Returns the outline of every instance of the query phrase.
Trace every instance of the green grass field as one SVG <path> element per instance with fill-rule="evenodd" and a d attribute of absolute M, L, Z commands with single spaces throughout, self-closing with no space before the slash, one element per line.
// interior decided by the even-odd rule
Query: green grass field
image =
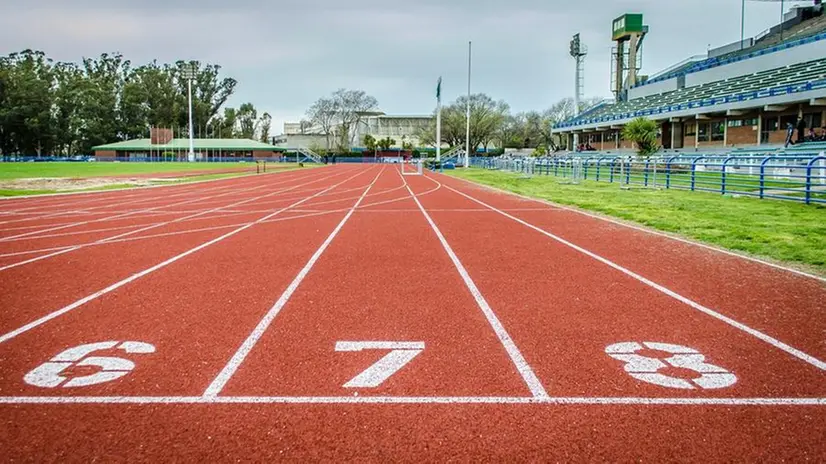
<path fill-rule="evenodd" d="M 129 163 L 107 162 L 51 162 L 35 163 L 0 163 L 0 180 L 27 178 L 49 177 L 53 178 L 60 177 L 100 177 L 117 175 L 146 174 L 214 170 L 224 170 L 232 168 L 255 170 L 255 163 L 191 163 L 183 162 L 145 163 L 139 162 Z M 268 168 L 272 167 L 289 166 L 289 163 L 268 163 Z"/>
<path fill-rule="evenodd" d="M 756 256 L 798 265 L 826 276 L 826 207 L 785 201 L 765 200 L 744 197 L 736 198 L 713 193 L 635 188 L 623 191 L 618 184 L 590 181 L 584 181 L 578 185 L 562 184 L 565 179 L 549 176 L 537 176 L 527 179 L 518 174 L 479 169 L 461 170 L 447 171 L 455 176 L 505 190 L 605 214 L 722 247 Z"/>

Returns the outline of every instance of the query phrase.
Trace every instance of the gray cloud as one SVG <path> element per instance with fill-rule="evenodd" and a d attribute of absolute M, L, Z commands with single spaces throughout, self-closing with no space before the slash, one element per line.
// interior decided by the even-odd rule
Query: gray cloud
<path fill-rule="evenodd" d="M 433 111 L 436 77 L 444 75 L 444 96 L 448 101 L 466 92 L 467 40 L 474 41 L 473 89 L 507 101 L 515 111 L 544 108 L 573 92 L 573 62 L 568 56 L 568 40 L 578 31 L 590 50 L 586 63 L 586 95 L 609 96 L 610 20 L 626 12 L 642 12 L 651 30 L 644 47 L 644 72 L 652 73 L 692 55 L 739 39 L 740 0 L 604 0 L 600 1 L 512 0 L 405 0 L 280 0 L 188 1 L 178 0 L 110 1 L 86 0 L 0 0 L 0 55 L 27 48 L 42 49 L 57 60 L 70 61 L 118 50 L 135 62 L 193 59 L 222 64 L 225 73 L 240 81 L 231 105 L 250 100 L 273 115 L 276 133 L 284 120 L 297 120 L 317 97 L 342 87 L 363 89 L 377 98 L 386 112 L 412 114 Z M 747 35 L 754 35 L 778 21 L 779 5 L 749 2 L 746 24 Z"/>

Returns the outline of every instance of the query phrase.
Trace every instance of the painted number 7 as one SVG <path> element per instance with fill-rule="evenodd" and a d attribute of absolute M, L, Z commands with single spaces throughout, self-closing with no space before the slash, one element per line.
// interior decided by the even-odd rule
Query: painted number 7
<path fill-rule="evenodd" d="M 342 386 L 346 388 L 373 388 L 378 386 L 411 361 L 424 350 L 424 342 L 405 342 L 371 341 L 358 342 L 348 341 L 338 341 L 335 347 L 336 352 L 352 352 L 366 350 L 391 350 L 390 352 Z"/>

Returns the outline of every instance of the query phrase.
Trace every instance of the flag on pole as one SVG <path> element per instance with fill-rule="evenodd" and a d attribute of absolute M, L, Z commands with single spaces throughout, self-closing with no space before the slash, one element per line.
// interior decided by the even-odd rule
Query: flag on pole
<path fill-rule="evenodd" d="M 437 102 L 441 103 L 441 89 L 442 77 L 440 76 L 438 80 L 436 92 Z"/>

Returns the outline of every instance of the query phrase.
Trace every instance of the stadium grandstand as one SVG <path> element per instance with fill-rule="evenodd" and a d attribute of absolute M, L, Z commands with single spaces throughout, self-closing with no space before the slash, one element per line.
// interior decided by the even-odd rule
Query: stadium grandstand
<path fill-rule="evenodd" d="M 659 123 L 659 144 L 666 150 L 687 150 L 784 144 L 790 123 L 797 130 L 803 121 L 807 135 L 814 134 L 813 139 L 826 138 L 826 19 L 820 1 L 811 6 L 793 8 L 781 23 L 756 37 L 709 51 L 707 55 L 684 60 L 649 78 L 638 77 L 634 68 L 628 79 L 615 89 L 615 99 L 604 101 L 553 127 L 552 132 L 561 135 L 569 150 L 575 150 L 580 143 L 601 151 L 632 149 L 632 143 L 622 139 L 621 130 L 626 123 L 638 117 L 646 117 Z M 648 29 L 639 28 L 643 37 Z"/>

